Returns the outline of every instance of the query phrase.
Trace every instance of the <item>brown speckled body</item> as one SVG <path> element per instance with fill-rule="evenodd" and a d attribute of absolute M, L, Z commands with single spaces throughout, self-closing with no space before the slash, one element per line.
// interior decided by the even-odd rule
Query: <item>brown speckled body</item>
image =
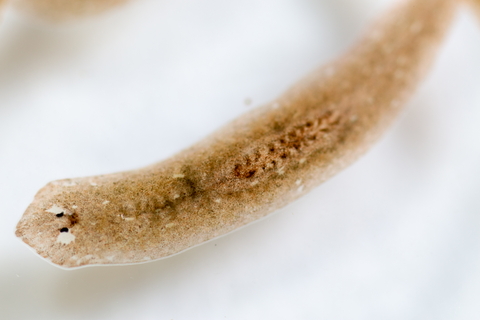
<path fill-rule="evenodd" d="M 359 44 L 338 60 L 310 75 L 275 101 L 242 116 L 204 140 L 163 162 L 138 170 L 102 176 L 56 181 L 41 189 L 17 226 L 16 234 L 41 256 L 62 267 L 76 267 L 99 264 L 119 264 L 143 262 L 163 258 L 227 233 L 260 218 L 292 201 L 330 177 L 359 157 L 379 136 L 394 118 L 425 72 L 450 22 L 457 5 L 457 0 L 413 0 L 401 3 L 374 25 Z M 59 241 L 62 228 L 68 228 L 68 240 Z"/>

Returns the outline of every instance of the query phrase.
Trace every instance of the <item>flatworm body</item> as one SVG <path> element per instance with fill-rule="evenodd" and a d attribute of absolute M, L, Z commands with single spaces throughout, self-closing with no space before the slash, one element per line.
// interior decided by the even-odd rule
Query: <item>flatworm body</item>
<path fill-rule="evenodd" d="M 55 181 L 40 190 L 18 224 L 16 234 L 40 255 L 57 265 L 69 268 L 91 265 L 139 263 L 167 257 L 227 233 L 265 216 L 301 196 L 351 163 L 367 150 L 393 120 L 432 62 L 432 58 L 451 21 L 457 6 L 457 0 L 413 0 L 400 3 L 369 29 L 365 37 L 347 53 L 332 63 L 312 73 L 275 101 L 242 116 L 207 138 L 167 160 L 143 169 L 101 176 Z"/>

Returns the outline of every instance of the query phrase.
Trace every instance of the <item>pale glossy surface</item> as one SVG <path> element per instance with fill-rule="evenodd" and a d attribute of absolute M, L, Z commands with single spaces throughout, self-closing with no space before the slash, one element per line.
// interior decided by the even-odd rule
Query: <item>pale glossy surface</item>
<path fill-rule="evenodd" d="M 0 32 L 0 253 L 0 318 L 12 319 L 254 319 L 473 319 L 480 311 L 480 226 L 478 193 L 480 189 L 480 92 L 480 30 L 478 22 L 463 12 L 456 23 L 433 72 L 393 130 L 359 162 L 297 202 L 265 220 L 220 239 L 166 260 L 138 266 L 93 268 L 68 272 L 49 265 L 31 253 L 13 234 L 14 226 L 37 190 L 50 180 L 125 170 L 153 163 L 187 146 L 247 109 L 273 98 L 308 71 L 332 58 L 352 43 L 366 23 L 393 0 L 254 1 L 233 2 L 217 1 L 139 1 L 105 16 L 61 27 L 34 23 L 7 10 Z"/>

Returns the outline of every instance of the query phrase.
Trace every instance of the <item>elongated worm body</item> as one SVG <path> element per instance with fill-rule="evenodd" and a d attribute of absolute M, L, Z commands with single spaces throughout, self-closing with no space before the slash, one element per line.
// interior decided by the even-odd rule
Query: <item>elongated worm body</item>
<path fill-rule="evenodd" d="M 103 12 L 126 2 L 128 0 L 17 0 L 15 3 L 17 7 L 23 10 L 54 21 L 66 20 L 77 17 L 87 16 Z"/>
<path fill-rule="evenodd" d="M 327 66 L 312 73 L 278 99 L 239 118 L 205 139 L 167 160 L 142 169 L 108 175 L 55 181 L 41 189 L 17 225 L 16 235 L 35 250 L 39 255 L 60 266 L 68 268 L 99 264 L 116 264 L 139 263 L 166 257 L 227 233 L 262 217 L 301 196 L 351 163 L 367 150 L 393 120 L 432 62 L 432 57 L 447 29 L 457 6 L 457 0 L 411 0 L 398 5 L 370 28 L 365 37 L 345 55 Z"/>

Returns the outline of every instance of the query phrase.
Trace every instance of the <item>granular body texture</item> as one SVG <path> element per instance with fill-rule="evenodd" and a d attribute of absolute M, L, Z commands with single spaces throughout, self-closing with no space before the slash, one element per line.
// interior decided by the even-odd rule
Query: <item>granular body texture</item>
<path fill-rule="evenodd" d="M 457 0 L 410 0 L 399 4 L 372 25 L 358 44 L 340 58 L 312 73 L 276 100 L 238 118 L 202 141 L 164 161 L 142 169 L 109 175 L 54 181 L 40 190 L 18 224 L 16 234 L 41 256 L 62 267 L 71 268 L 89 265 L 139 263 L 166 257 L 227 233 L 265 216 L 301 196 L 351 163 L 367 150 L 394 119 L 429 67 L 438 46 L 445 34 L 457 6 Z"/>

